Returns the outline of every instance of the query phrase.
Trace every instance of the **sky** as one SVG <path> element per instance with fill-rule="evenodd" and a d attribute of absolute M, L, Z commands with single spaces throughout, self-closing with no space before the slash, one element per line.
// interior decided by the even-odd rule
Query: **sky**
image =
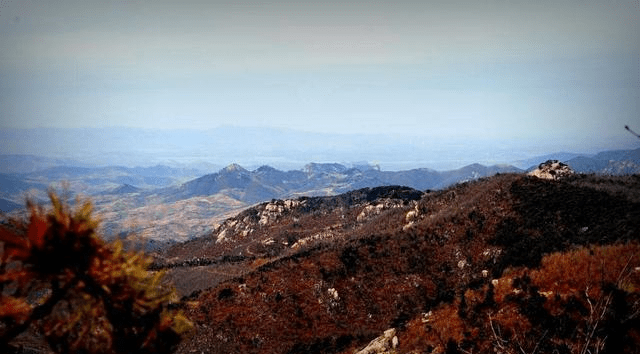
<path fill-rule="evenodd" d="M 520 139 L 543 143 L 549 139 L 566 139 L 584 147 L 597 141 L 601 145 L 638 141 L 623 129 L 626 124 L 640 132 L 640 1 L 559 0 L 387 1 L 306 1 L 88 0 L 0 0 L 0 128 L 65 128 L 118 127 L 203 130 L 224 126 L 285 128 L 316 133 L 362 134 L 470 139 Z"/>

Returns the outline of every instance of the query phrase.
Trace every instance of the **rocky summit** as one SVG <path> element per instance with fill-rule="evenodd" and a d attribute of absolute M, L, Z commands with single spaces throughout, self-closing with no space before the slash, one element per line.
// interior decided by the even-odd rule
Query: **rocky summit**
<path fill-rule="evenodd" d="M 565 177 L 575 173 L 568 165 L 557 160 L 547 160 L 546 162 L 542 163 L 534 170 L 528 173 L 529 175 L 544 179 L 557 179 Z"/>

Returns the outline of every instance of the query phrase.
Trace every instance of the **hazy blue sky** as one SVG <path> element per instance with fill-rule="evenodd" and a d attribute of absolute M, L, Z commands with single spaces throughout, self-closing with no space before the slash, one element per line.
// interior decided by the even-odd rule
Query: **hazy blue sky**
<path fill-rule="evenodd" d="M 623 129 L 625 123 L 640 130 L 640 1 L 506 0 L 442 1 L 242 1 L 148 0 L 115 1 L 103 0 L 0 0 L 0 127 L 91 127 L 114 126 L 157 128 L 211 128 L 223 125 L 285 127 L 313 132 L 371 133 L 493 138 L 508 137 L 543 139 L 552 131 L 577 141 L 635 139 Z"/>

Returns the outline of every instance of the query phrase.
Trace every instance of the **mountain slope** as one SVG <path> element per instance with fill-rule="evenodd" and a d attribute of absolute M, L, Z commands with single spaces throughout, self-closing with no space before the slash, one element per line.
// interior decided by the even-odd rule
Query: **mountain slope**
<path fill-rule="evenodd" d="M 197 278 L 203 282 L 190 298 L 190 307 L 184 308 L 197 325 L 197 334 L 182 346 L 180 352 L 235 353 L 269 353 L 338 352 L 362 347 L 388 328 L 398 328 L 401 345 L 411 340 L 412 323 L 441 305 L 455 303 L 472 289 L 483 289 L 512 269 L 539 267 L 544 256 L 553 252 L 565 252 L 581 245 L 607 245 L 638 241 L 640 230 L 640 177 L 602 177 L 578 175 L 553 182 L 528 176 L 507 174 L 462 184 L 441 191 L 425 193 L 390 186 L 374 199 L 370 189 L 324 199 L 304 198 L 266 203 L 246 211 L 225 223 L 209 236 L 171 248 L 162 257 L 176 265 L 184 262 L 196 250 L 201 250 L 197 258 L 232 256 L 239 258 L 200 263 L 194 269 L 177 266 L 171 271 L 200 270 L 210 273 L 225 272 L 228 279 Z M 640 259 L 632 259 L 631 268 L 640 266 Z"/>

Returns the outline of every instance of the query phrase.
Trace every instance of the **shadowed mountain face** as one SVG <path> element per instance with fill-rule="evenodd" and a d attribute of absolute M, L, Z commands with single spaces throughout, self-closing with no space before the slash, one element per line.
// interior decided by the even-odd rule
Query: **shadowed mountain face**
<path fill-rule="evenodd" d="M 124 194 L 137 193 L 141 192 L 141 189 L 126 183 L 118 187 L 108 191 L 106 191 L 102 194 L 107 194 L 120 195 Z"/>
<path fill-rule="evenodd" d="M 519 174 L 503 174 L 433 192 L 423 192 L 403 187 L 384 187 L 359 190 L 331 197 L 305 197 L 267 202 L 248 209 L 223 223 L 208 236 L 174 246 L 158 256 L 158 268 L 166 267 L 183 294 L 191 294 L 186 312 L 196 323 L 197 333 L 181 347 L 180 353 L 254 353 L 353 352 L 390 328 L 397 328 L 399 343 L 421 343 L 413 331 L 422 331 L 429 319 L 427 314 L 445 306 L 461 306 L 453 312 L 465 322 L 468 317 L 459 300 L 474 291 L 490 289 L 508 274 L 532 271 L 540 266 L 544 256 L 556 252 L 568 252 L 581 246 L 624 245 L 638 241 L 640 233 L 640 178 L 636 176 L 616 177 L 573 175 L 556 180 L 546 180 Z M 531 334 L 549 350 L 561 350 L 577 339 L 545 322 L 544 308 L 533 307 L 542 295 L 517 287 L 513 293 L 511 311 L 522 311 L 529 316 Z M 477 312 L 497 316 L 500 300 L 482 303 Z M 454 337 L 452 346 L 475 352 L 482 351 L 473 344 Z M 628 270 L 640 266 L 640 257 L 629 258 Z M 633 327 L 612 327 L 634 338 Z M 635 288 L 626 288 L 632 310 Z M 489 325 L 477 329 L 492 339 Z M 433 349 L 435 344 L 424 344 L 419 350 Z"/>

